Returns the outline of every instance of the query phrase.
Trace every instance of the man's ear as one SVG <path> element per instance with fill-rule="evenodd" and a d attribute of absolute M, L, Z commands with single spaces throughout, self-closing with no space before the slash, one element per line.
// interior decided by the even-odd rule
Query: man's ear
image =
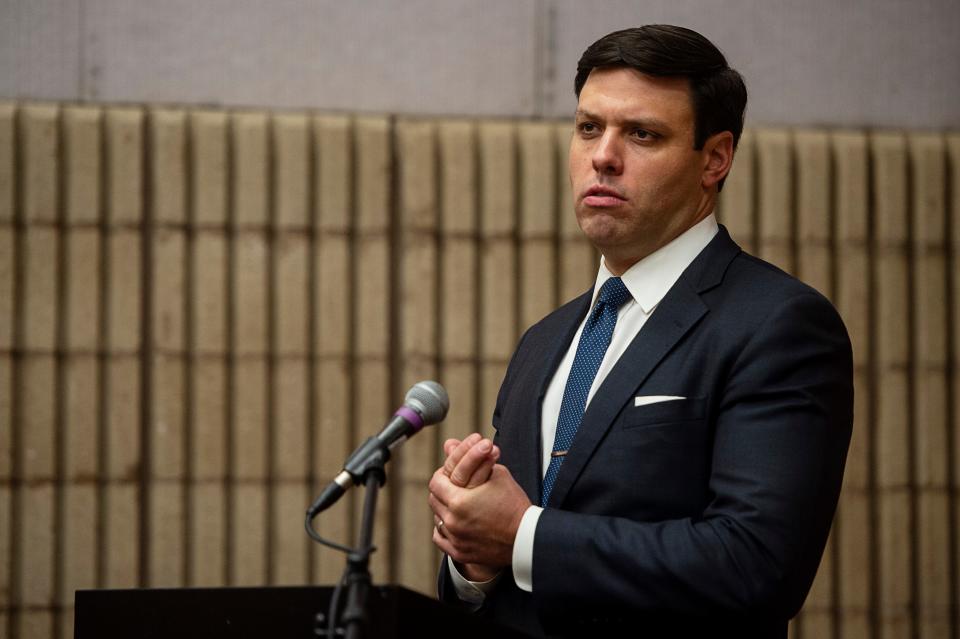
<path fill-rule="evenodd" d="M 702 185 L 705 189 L 709 189 L 716 185 L 727 176 L 731 168 L 734 154 L 733 135 L 728 130 L 714 134 L 705 141 L 703 148 L 704 166 L 702 176 Z"/>

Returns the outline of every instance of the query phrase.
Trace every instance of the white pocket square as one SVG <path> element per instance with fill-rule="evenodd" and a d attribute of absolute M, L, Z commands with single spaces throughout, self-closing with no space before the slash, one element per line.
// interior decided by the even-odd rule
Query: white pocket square
<path fill-rule="evenodd" d="M 635 407 L 636 407 L 663 402 L 687 399 L 685 397 L 679 396 L 657 395 L 651 396 L 639 396 L 635 397 Z"/>

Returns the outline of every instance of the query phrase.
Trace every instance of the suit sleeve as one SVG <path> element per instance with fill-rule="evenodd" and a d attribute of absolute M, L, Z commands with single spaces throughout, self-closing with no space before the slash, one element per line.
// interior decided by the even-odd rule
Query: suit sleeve
<path fill-rule="evenodd" d="M 572 609 L 621 614 L 626 611 L 667 613 L 793 616 L 801 606 L 816 571 L 837 502 L 852 425 L 852 356 L 846 330 L 832 305 L 816 293 L 804 293 L 785 302 L 765 319 L 732 362 L 714 422 L 709 504 L 700 516 L 660 522 L 646 522 L 548 509 L 542 513 L 534 539 L 533 596 L 541 617 L 561 618 Z"/>

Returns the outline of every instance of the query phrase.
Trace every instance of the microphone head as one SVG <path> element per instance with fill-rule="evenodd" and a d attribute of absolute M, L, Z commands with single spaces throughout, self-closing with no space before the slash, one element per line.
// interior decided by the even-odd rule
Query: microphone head
<path fill-rule="evenodd" d="M 434 381 L 420 381 L 410 388 L 405 397 L 405 405 L 413 409 L 421 416 L 424 426 L 437 423 L 444 419 L 449 409 L 449 397 L 443 386 Z"/>

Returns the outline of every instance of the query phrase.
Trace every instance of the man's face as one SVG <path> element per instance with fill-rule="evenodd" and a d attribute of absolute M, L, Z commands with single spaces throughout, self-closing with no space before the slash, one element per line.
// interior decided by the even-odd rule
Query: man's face
<path fill-rule="evenodd" d="M 695 121 L 687 79 L 649 76 L 628 68 L 601 68 L 592 71 L 581 91 L 569 156 L 569 170 L 578 224 L 587 237 L 604 255 L 607 267 L 617 274 L 669 242 L 709 214 L 713 206 L 715 189 L 705 187 L 702 177 L 710 159 L 708 150 L 693 150 Z"/>

